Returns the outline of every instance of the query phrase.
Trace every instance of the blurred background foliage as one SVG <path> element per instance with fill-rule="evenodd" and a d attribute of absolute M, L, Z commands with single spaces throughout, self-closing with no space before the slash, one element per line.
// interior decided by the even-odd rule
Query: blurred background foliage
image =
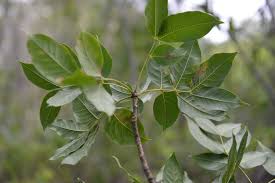
<path fill-rule="evenodd" d="M 129 81 L 133 83 L 135 79 L 152 41 L 145 27 L 143 11 L 146 0 L 5 0 L 0 0 L 0 183 L 62 183 L 77 182 L 78 176 L 87 183 L 122 183 L 127 182 L 127 177 L 117 166 L 111 155 L 117 156 L 130 171 L 142 176 L 135 148 L 134 146 L 122 146 L 115 144 L 108 139 L 102 130 L 88 156 L 76 166 L 62 166 L 58 163 L 47 160 L 63 142 L 59 137 L 49 131 L 43 132 L 39 119 L 39 110 L 41 99 L 44 93 L 29 82 L 25 78 L 18 61 L 29 61 L 29 57 L 25 46 L 28 35 L 35 33 L 42 33 L 50 35 L 59 41 L 74 47 L 77 35 L 82 29 L 98 35 L 113 57 L 113 67 L 112 76 Z M 258 139 L 275 150 L 275 89 L 275 1 L 267 0 L 258 9 L 255 16 L 249 18 L 237 26 L 234 19 L 224 21 L 226 26 L 220 27 L 220 31 L 228 37 L 225 41 L 215 42 L 215 38 L 200 40 L 204 61 L 211 54 L 217 52 L 232 52 L 236 51 L 239 53 L 224 87 L 236 93 L 245 101 L 249 103 L 250 107 L 244 107 L 232 112 L 230 121 L 241 122 L 249 126 L 254 138 L 254 143 Z M 209 182 L 214 177 L 213 173 L 202 170 L 192 160 L 191 155 L 205 151 L 192 138 L 187 129 L 184 119 L 180 119 L 173 127 L 163 132 L 154 119 L 152 113 L 152 104 L 147 104 L 142 117 L 148 136 L 152 138 L 145 146 L 152 169 L 156 173 L 171 152 L 175 151 L 180 162 L 195 182 Z M 264 182 L 271 179 L 260 167 L 248 173 L 255 182 Z M 192 9 L 207 11 L 214 14 L 213 1 L 196 1 Z M 185 0 L 170 0 L 170 12 L 175 12 L 185 5 Z M 68 113 L 69 105 L 61 114 L 69 119 Z M 243 176 L 239 176 L 239 182 L 246 182 Z"/>

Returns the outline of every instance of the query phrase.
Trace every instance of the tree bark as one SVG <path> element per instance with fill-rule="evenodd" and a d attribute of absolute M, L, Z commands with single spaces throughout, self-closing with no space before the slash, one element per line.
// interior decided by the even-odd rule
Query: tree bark
<path fill-rule="evenodd" d="M 138 97 L 136 91 L 132 93 L 132 106 L 133 110 L 131 122 L 134 135 L 135 141 L 137 148 L 139 157 L 142 167 L 144 173 L 147 179 L 148 183 L 156 183 L 153 176 L 148 164 L 144 151 L 141 140 L 140 135 L 138 129 Z"/>

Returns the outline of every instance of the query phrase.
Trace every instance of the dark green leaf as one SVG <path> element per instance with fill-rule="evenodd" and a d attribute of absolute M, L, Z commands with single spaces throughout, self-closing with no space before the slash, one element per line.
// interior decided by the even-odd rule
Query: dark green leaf
<path fill-rule="evenodd" d="M 246 148 L 246 145 L 248 137 L 248 131 L 246 130 L 245 134 L 243 136 L 238 149 L 237 157 L 236 166 L 240 166 L 239 165 L 242 160 L 244 152 Z"/>
<path fill-rule="evenodd" d="M 102 70 L 102 74 L 104 77 L 108 77 L 111 72 L 112 66 L 112 59 L 110 55 L 106 49 L 102 44 L 101 47 L 101 48 L 103 56 L 104 63 L 103 64 Z"/>
<path fill-rule="evenodd" d="M 57 93 L 57 91 L 53 91 L 49 93 L 44 97 L 44 98 L 41 105 L 40 110 L 40 120 L 42 125 L 44 129 L 49 125 L 54 122 L 54 121 L 58 114 L 60 110 L 60 107 L 56 107 L 50 106 L 47 104 L 47 100 L 53 96 Z"/>
<path fill-rule="evenodd" d="M 158 36 L 161 41 L 172 42 L 184 42 L 192 40 L 195 40 L 200 38 L 207 34 L 213 27 L 221 23 L 223 23 L 222 22 L 218 20 L 213 16 L 209 14 L 197 11 L 192 11 L 194 12 L 186 12 L 173 15 L 167 17 L 163 22 L 160 29 Z"/>
<path fill-rule="evenodd" d="M 53 96 L 47 100 L 47 104 L 50 106 L 56 106 L 54 107 L 62 106 L 66 104 L 70 103 L 82 93 L 81 89 L 77 88 L 65 88 L 61 90 L 60 90 Z"/>
<path fill-rule="evenodd" d="M 149 0 L 145 10 L 146 21 L 147 27 L 149 31 L 153 36 L 157 36 L 160 28 L 163 21 L 168 15 L 168 0 Z"/>
<path fill-rule="evenodd" d="M 194 77 L 193 78 L 193 86 L 192 90 L 194 91 L 196 89 L 207 86 L 210 87 L 216 87 L 220 86 L 222 82 L 223 82 L 231 67 L 233 61 L 236 55 L 236 53 L 220 53 L 214 55 L 209 59 L 201 64 Z"/>
<path fill-rule="evenodd" d="M 102 51 L 102 47 L 97 37 L 90 34 L 86 32 L 82 32 L 80 35 L 78 40 L 76 49 L 80 64 L 81 64 L 83 69 L 88 75 L 93 76 L 101 76 L 102 66 L 103 68 L 104 63 L 104 59 Z"/>
<path fill-rule="evenodd" d="M 176 120 L 179 114 L 179 110 L 177 104 L 177 97 L 175 92 L 164 92 L 156 98 L 154 104 L 153 109 L 155 118 L 161 126 L 162 126 L 164 130 L 169 127 L 173 125 L 173 124 Z"/>
<path fill-rule="evenodd" d="M 203 154 L 201 154 L 193 156 L 193 158 L 201 167 L 205 169 L 214 171 L 218 171 L 224 168 L 227 164 L 227 155 L 223 154 L 205 153 Z"/>
<path fill-rule="evenodd" d="M 29 81 L 30 81 L 35 85 L 43 89 L 47 90 L 51 90 L 59 88 L 56 84 L 51 81 L 47 79 L 39 73 L 33 65 L 34 64 L 31 64 L 20 62 L 24 72 Z"/>
<path fill-rule="evenodd" d="M 231 148 L 229 154 L 227 168 L 225 173 L 224 174 L 222 179 L 222 183 L 229 183 L 231 179 L 234 175 L 236 169 L 237 155 L 237 143 L 235 137 L 236 136 L 233 136 L 233 140 Z"/>
<path fill-rule="evenodd" d="M 132 112 L 126 109 L 119 109 L 121 110 L 117 110 L 113 116 L 111 117 L 110 121 L 107 122 L 105 126 L 105 130 L 109 137 L 116 142 L 120 144 L 134 144 L 134 134 L 132 129 L 131 120 Z M 142 123 L 138 122 L 138 126 L 140 135 L 142 139 L 142 141 L 146 141 L 148 139 L 145 137 L 144 130 Z"/>
<path fill-rule="evenodd" d="M 32 58 L 32 61 L 35 67 L 39 72 L 39 73 L 49 80 L 55 83 L 59 83 L 61 81 L 66 77 L 72 74 L 78 67 L 77 63 L 75 63 L 75 60 L 66 47 L 58 43 L 52 39 L 44 35 L 38 34 L 35 35 L 30 37 L 28 41 L 28 49 L 30 54 Z"/>
<path fill-rule="evenodd" d="M 175 48 L 170 45 L 166 44 L 161 44 L 155 48 L 151 54 L 151 59 L 156 61 L 157 64 L 165 66 L 165 65 L 169 65 L 173 64 L 178 61 L 182 59 L 186 54 L 186 52 L 180 50 Z"/>
<path fill-rule="evenodd" d="M 185 54 L 176 63 L 170 66 L 170 68 L 174 83 L 174 87 L 180 89 L 189 89 L 190 82 L 193 76 L 195 66 L 199 64 L 201 61 L 201 53 L 199 45 L 197 41 L 190 41 L 185 43 L 175 51 L 182 54 Z"/>
<path fill-rule="evenodd" d="M 76 70 L 73 74 L 65 78 L 62 83 L 65 85 L 75 86 L 79 86 L 81 87 L 89 85 L 96 85 L 97 83 L 95 78 L 91 76 L 88 75 L 81 70 Z"/>

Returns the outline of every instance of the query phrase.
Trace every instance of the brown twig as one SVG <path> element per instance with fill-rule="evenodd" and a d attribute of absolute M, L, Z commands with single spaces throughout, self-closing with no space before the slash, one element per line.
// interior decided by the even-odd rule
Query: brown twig
<path fill-rule="evenodd" d="M 140 136 L 138 129 L 138 97 L 136 91 L 132 93 L 132 106 L 133 110 L 132 117 L 131 121 L 134 134 L 135 142 L 137 146 L 139 157 L 143 170 L 144 173 L 149 183 L 156 183 L 150 169 L 144 152 Z"/>

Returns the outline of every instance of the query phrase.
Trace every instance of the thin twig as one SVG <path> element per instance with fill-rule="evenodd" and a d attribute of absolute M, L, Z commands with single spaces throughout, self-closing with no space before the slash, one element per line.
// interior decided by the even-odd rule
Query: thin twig
<path fill-rule="evenodd" d="M 137 125 L 138 117 L 138 97 L 136 91 L 132 93 L 132 102 L 133 112 L 131 121 L 134 134 L 135 142 L 137 146 L 139 157 L 143 170 L 144 173 L 148 181 L 148 183 L 156 183 L 153 176 L 148 164 L 143 148 L 140 136 L 138 129 L 138 123 Z"/>

